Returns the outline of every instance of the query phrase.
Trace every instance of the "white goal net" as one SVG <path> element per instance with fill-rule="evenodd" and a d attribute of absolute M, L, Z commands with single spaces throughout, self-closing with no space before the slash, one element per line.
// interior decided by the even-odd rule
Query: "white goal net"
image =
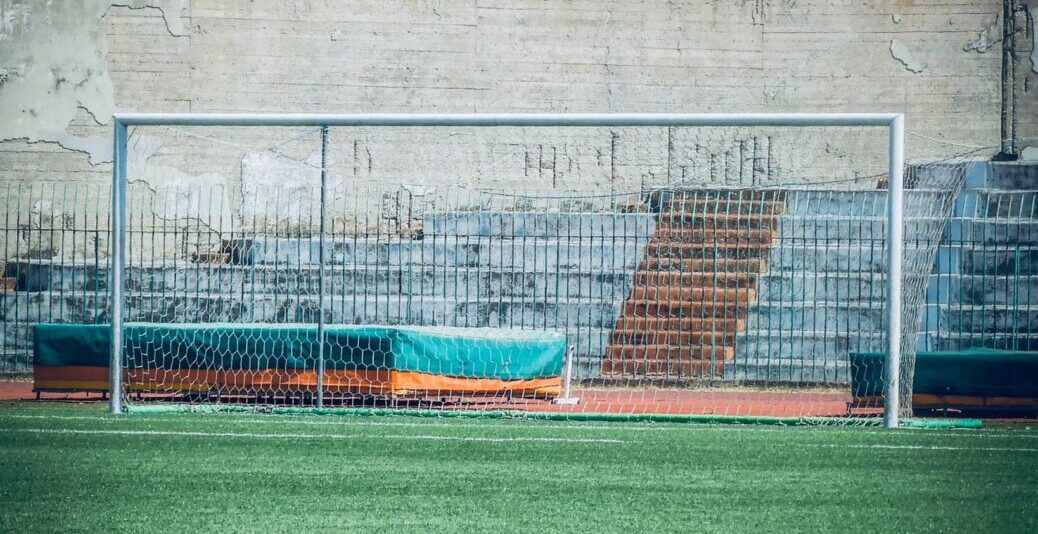
<path fill-rule="evenodd" d="M 910 415 L 913 355 L 936 249 L 968 166 L 951 160 L 901 166 L 901 132 L 887 115 L 756 116 L 312 116 L 307 117 L 141 116 L 125 118 L 117 128 L 115 236 L 125 240 L 125 254 L 113 258 L 115 330 L 99 324 L 97 336 L 116 335 L 116 403 L 234 404 L 370 411 L 433 410 L 575 418 L 635 417 L 878 423 L 892 391 L 898 391 L 902 415 Z M 890 170 L 904 170 L 904 192 L 895 194 L 905 233 L 901 252 L 899 344 L 890 340 Z M 894 347 L 902 366 L 894 389 L 885 377 Z"/>

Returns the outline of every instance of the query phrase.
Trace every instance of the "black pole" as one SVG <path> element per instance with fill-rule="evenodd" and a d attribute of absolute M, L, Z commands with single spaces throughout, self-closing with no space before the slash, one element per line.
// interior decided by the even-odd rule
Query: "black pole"
<path fill-rule="evenodd" d="M 1016 62 L 1014 41 L 1015 19 L 1015 0 L 1003 0 L 1002 23 L 1001 96 L 1000 139 L 1000 152 L 992 158 L 996 161 L 1013 161 L 1018 160 L 1016 136 L 1016 113 L 1015 70 Z"/>

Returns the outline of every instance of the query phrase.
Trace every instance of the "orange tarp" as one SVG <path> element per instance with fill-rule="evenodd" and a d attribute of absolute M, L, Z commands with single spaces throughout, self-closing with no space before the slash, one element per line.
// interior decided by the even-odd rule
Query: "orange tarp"
<path fill-rule="evenodd" d="M 558 395 L 562 386 L 559 377 L 515 380 L 462 378 L 414 372 L 383 370 L 330 370 L 325 373 L 323 384 L 326 392 L 408 396 L 426 394 L 504 394 L 550 396 Z M 151 369 L 147 370 L 128 370 L 124 380 L 129 391 L 172 392 L 203 392 L 217 390 L 225 392 L 289 392 L 316 391 L 317 376 L 315 371 L 277 370 L 180 370 Z M 36 389 L 99 391 L 107 391 L 109 385 L 108 368 L 104 367 L 36 365 L 34 369 L 34 385 Z"/>

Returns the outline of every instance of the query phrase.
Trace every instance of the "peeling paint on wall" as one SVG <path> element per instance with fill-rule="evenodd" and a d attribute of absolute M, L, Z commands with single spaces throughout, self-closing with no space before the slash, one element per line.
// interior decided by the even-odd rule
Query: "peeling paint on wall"
<path fill-rule="evenodd" d="M 980 53 L 985 53 L 995 45 L 1001 43 L 1002 40 L 1001 35 L 1000 16 L 996 16 L 995 20 L 983 30 L 979 34 L 976 38 L 968 41 L 963 47 L 963 51 L 974 51 Z"/>
<path fill-rule="evenodd" d="M 93 65 L 91 80 L 107 80 L 106 64 L 125 104 L 136 103 L 148 111 L 254 111 L 378 109 L 397 111 L 600 111 L 612 108 L 657 111 L 684 109 L 690 102 L 703 111 L 742 109 L 784 111 L 825 108 L 835 111 L 910 107 L 914 127 L 936 136 L 989 139 L 997 133 L 997 46 L 986 56 L 962 53 L 962 46 L 996 18 L 995 2 L 966 6 L 931 0 L 853 8 L 837 2 L 823 13 L 797 0 L 715 0 L 619 10 L 622 3 L 593 3 L 575 13 L 567 0 L 522 1 L 523 9 L 499 10 L 468 2 L 446 3 L 431 15 L 415 3 L 351 5 L 332 2 L 194 2 L 179 0 L 92 0 L 46 4 L 40 0 L 1 0 L 0 34 L 34 25 L 36 42 L 50 48 L 31 68 Z M 628 137 L 611 142 L 607 136 L 551 139 L 541 132 L 486 147 L 486 139 L 361 135 L 359 143 L 337 142 L 344 178 L 427 184 L 465 183 L 488 188 L 568 188 L 621 190 L 685 176 L 667 160 L 666 139 Z M 28 62 L 8 60 L 7 41 L 0 41 L 0 128 L 0 139 L 34 139 L 89 153 L 96 161 L 110 158 L 109 130 L 90 125 L 89 112 L 100 125 L 114 107 L 110 86 L 88 93 L 66 86 L 40 103 L 24 85 Z M 169 138 L 150 163 L 200 174 L 219 171 L 238 188 L 242 153 L 224 149 L 190 151 Z M 84 159 L 49 153 L 38 168 L 26 163 L 24 177 L 64 180 L 66 169 L 86 167 Z M 905 91 L 885 90 L 905 81 L 917 95 L 933 80 L 942 90 L 905 100 Z M 617 16 L 631 31 L 601 32 Z M 77 177 L 94 181 L 104 178 L 103 169 L 88 169 Z M 20 141 L 11 144 L 12 159 L 28 157 Z M 827 49 L 852 51 L 838 58 L 824 58 Z M 32 115 L 71 109 L 45 121 Z M 895 64 L 881 55 L 888 42 Z M 806 23 L 813 28 L 809 39 L 800 32 Z M 23 179 L 14 169 L 6 177 Z"/>
<path fill-rule="evenodd" d="M 226 178 L 216 173 L 190 174 L 173 167 L 154 164 L 150 162 L 162 146 L 162 141 L 155 136 L 133 135 L 127 141 L 127 166 L 131 171 L 128 177 L 130 183 L 144 185 L 152 191 L 150 211 L 159 219 L 171 221 L 188 218 L 195 219 L 209 228 L 219 227 L 222 221 L 231 221 L 231 209 Z"/>
<path fill-rule="evenodd" d="M 96 0 L 77 2 L 50 2 L 46 3 L 0 0 L 0 66 L 3 70 L 3 82 L 0 86 L 0 140 L 25 139 L 30 142 L 53 142 L 68 149 L 87 153 L 94 164 L 111 160 L 111 140 L 94 136 L 79 137 L 64 131 L 81 107 L 100 120 L 107 121 L 114 109 L 112 84 L 105 67 L 105 39 L 99 21 L 108 8 L 107 2 Z"/>
<path fill-rule="evenodd" d="M 285 158 L 266 152 L 247 153 L 241 160 L 241 174 L 242 201 L 241 216 L 244 221 L 257 220 L 277 220 L 279 224 L 297 222 L 304 216 L 312 214 L 312 207 L 320 203 L 320 157 L 318 153 L 312 154 L 303 162 Z M 293 199 L 281 205 L 271 199 Z"/>
<path fill-rule="evenodd" d="M 187 35 L 180 13 L 183 7 L 183 0 L 132 1 L 112 5 L 107 0 L 85 0 L 74 2 L 31 2 L 24 0 L 0 0 L 0 140 L 23 139 L 31 143 L 42 142 L 54 143 L 66 149 L 87 154 L 92 164 L 111 161 L 112 145 L 108 136 L 78 136 L 68 132 L 67 128 L 80 109 L 85 110 L 97 124 L 107 124 L 115 109 L 113 85 L 106 68 L 107 43 L 101 19 L 113 5 L 137 9 L 152 8 L 162 12 L 171 35 Z"/>
<path fill-rule="evenodd" d="M 909 71 L 917 74 L 922 72 L 926 69 L 927 65 L 919 59 L 914 57 L 913 54 L 906 45 L 896 40 L 892 40 L 889 46 L 889 50 L 892 58 L 899 62 Z"/>

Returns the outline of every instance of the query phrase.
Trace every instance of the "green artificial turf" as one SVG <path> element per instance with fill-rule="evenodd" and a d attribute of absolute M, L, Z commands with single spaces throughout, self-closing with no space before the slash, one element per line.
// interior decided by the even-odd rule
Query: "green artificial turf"
<path fill-rule="evenodd" d="M 1038 532 L 1038 427 L 1022 425 L 996 426 L 978 430 L 884 430 L 880 429 L 458 419 L 387 417 L 169 413 L 108 416 L 102 405 L 0 404 L 0 532 L 282 531 L 465 532 L 788 532 L 792 531 L 889 532 Z"/>

